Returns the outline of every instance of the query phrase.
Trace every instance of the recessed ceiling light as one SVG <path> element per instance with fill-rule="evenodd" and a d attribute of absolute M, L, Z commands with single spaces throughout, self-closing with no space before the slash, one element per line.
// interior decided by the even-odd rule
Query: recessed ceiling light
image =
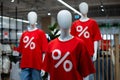
<path fill-rule="evenodd" d="M 101 9 L 102 12 L 104 12 L 104 9 Z"/>
<path fill-rule="evenodd" d="M 49 15 L 51 15 L 50 11 L 48 14 Z"/>
<path fill-rule="evenodd" d="M 103 5 L 99 6 L 102 8 L 103 8 Z"/>
<path fill-rule="evenodd" d="M 16 0 L 11 0 L 11 2 L 14 2 Z"/>

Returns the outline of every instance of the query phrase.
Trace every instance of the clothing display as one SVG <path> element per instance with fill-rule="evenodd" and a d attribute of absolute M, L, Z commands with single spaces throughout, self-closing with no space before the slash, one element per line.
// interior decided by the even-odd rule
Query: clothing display
<path fill-rule="evenodd" d="M 0 74 L 2 71 L 2 56 L 0 56 Z"/>
<path fill-rule="evenodd" d="M 7 56 L 3 56 L 3 62 L 2 67 L 3 65 L 3 71 L 2 72 L 7 74 L 9 72 L 10 68 L 10 61 L 8 57 Z"/>
<path fill-rule="evenodd" d="M 0 80 L 120 80 L 120 0 L 106 0 L 102 1 L 92 0 L 52 0 L 0 0 Z"/>
<path fill-rule="evenodd" d="M 13 63 L 15 62 L 11 62 L 11 66 L 10 75 L 10 80 L 20 80 L 20 74 L 21 70 L 19 66 L 20 63 L 19 62 Z"/>
<path fill-rule="evenodd" d="M 2 44 L 0 42 L 0 75 L 2 71 Z M 1 80 L 1 76 L 0 79 Z"/>
<path fill-rule="evenodd" d="M 28 30 L 24 32 L 23 33 L 21 37 L 19 47 L 14 49 L 16 50 L 22 54 L 21 63 L 21 68 L 33 68 L 39 70 L 41 70 L 42 60 L 42 52 L 43 54 L 46 50 L 47 46 L 47 40 L 45 34 L 42 30 L 35 28 L 37 29 L 31 30 L 33 31 L 28 31 Z"/>
<path fill-rule="evenodd" d="M 87 75 L 95 72 L 95 70 L 90 57 L 87 50 L 86 49 L 85 43 L 81 40 L 76 37 L 73 38 L 67 41 L 61 41 L 57 38 L 49 43 L 47 52 L 45 57 L 44 64 L 43 68 L 42 69 L 50 74 L 50 80 L 83 80 L 83 77 L 87 76 Z"/>
<path fill-rule="evenodd" d="M 2 44 L 0 42 L 0 57 L 2 54 Z"/>
<path fill-rule="evenodd" d="M 83 22 L 79 20 L 77 20 L 74 22 L 73 23 L 71 29 L 71 34 L 80 38 L 81 39 L 83 39 L 87 45 L 87 48 L 91 56 L 93 56 L 94 50 L 94 41 L 102 40 L 101 39 L 101 35 L 98 25 L 95 20 L 94 20 L 90 18 L 88 21 Z"/>
<path fill-rule="evenodd" d="M 9 44 L 2 44 L 2 51 L 5 53 L 10 54 L 12 52 L 11 48 Z"/>

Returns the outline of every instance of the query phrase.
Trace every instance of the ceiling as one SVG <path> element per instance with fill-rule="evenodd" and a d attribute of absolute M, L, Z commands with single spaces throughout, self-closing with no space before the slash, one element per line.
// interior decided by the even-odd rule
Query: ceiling
<path fill-rule="evenodd" d="M 26 16 L 28 12 L 33 10 L 36 11 L 39 17 L 47 16 L 47 13 L 50 12 L 51 12 L 51 13 L 53 16 L 56 15 L 59 10 L 64 9 L 69 9 L 67 8 L 56 0 L 16 0 L 13 2 L 10 1 L 12 0 L 0 0 L 1 4 L 0 5 L 1 5 L 0 10 L 1 15 L 6 16 L 13 17 L 17 18 L 26 19 Z M 78 9 L 78 5 L 82 2 L 84 1 L 87 2 L 90 7 L 89 10 L 89 16 L 95 17 L 102 16 L 120 16 L 120 0 L 62 0 L 64 1 L 73 7 L 77 9 Z M 105 6 L 102 8 L 106 10 L 105 11 L 101 11 L 101 9 L 100 5 L 101 5 Z"/>

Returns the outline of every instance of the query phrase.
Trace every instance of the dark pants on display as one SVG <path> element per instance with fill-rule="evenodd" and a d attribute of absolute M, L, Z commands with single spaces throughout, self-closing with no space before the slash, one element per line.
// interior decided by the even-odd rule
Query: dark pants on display
<path fill-rule="evenodd" d="M 114 80 L 114 67 L 110 58 L 106 59 L 108 58 L 104 58 L 104 62 L 101 58 L 100 61 L 100 63 L 98 63 L 98 59 L 96 62 L 96 80 L 104 80 L 102 79 L 106 80 L 109 79 L 107 80 Z M 100 64 L 99 68 L 101 69 L 98 69 L 98 65 L 99 64 Z M 103 75 L 103 70 L 104 72 L 104 78 Z M 112 70 L 110 66 L 112 65 Z M 99 77 L 100 75 L 100 79 L 98 79 Z M 108 65 L 107 63 L 108 60 Z M 112 73 L 112 77 L 111 75 Z M 104 67 L 103 68 L 103 66 L 104 66 Z M 100 70 L 100 71 L 99 72 L 99 70 Z M 113 79 L 111 79 L 111 78 L 112 78 Z"/>

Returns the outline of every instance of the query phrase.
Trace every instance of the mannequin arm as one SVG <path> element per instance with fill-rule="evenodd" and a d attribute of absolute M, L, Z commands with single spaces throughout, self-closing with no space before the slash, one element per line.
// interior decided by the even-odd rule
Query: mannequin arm
<path fill-rule="evenodd" d="M 93 61 L 96 61 L 97 57 L 97 51 L 98 45 L 98 41 L 94 41 L 94 52 L 93 57 Z"/>
<path fill-rule="evenodd" d="M 45 55 L 45 53 L 43 53 L 42 56 L 42 61 L 44 61 Z"/>

